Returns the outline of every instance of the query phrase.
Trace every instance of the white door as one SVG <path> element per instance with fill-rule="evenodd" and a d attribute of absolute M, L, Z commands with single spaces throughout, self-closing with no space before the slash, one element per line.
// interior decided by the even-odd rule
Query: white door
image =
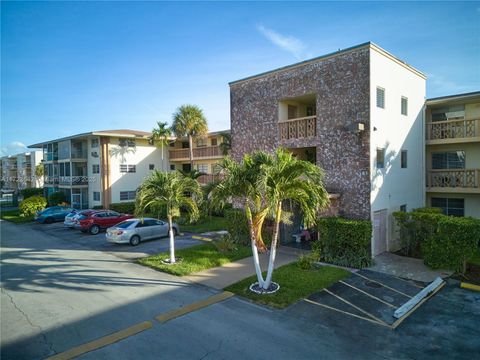
<path fill-rule="evenodd" d="M 374 212 L 373 227 L 374 234 L 373 239 L 373 257 L 387 251 L 387 209 Z"/>

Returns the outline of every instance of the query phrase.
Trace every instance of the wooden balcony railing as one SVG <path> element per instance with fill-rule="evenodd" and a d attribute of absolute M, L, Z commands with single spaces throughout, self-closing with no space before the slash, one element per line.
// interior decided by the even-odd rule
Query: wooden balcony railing
<path fill-rule="evenodd" d="M 454 169 L 448 170 L 443 169 L 439 170 L 431 170 L 427 172 L 427 187 L 432 188 L 432 187 L 447 188 L 479 188 L 479 181 L 480 169 Z"/>
<path fill-rule="evenodd" d="M 305 117 L 279 121 L 280 140 L 298 139 L 305 138 L 311 138 L 316 136 L 316 115 Z"/>
<path fill-rule="evenodd" d="M 215 157 L 220 157 L 223 155 L 221 151 L 219 146 L 208 146 L 206 147 L 199 147 L 193 149 L 193 155 L 194 159 L 210 158 Z M 170 160 L 189 159 L 189 149 L 187 148 L 185 149 L 173 149 L 169 150 L 169 154 Z"/>
<path fill-rule="evenodd" d="M 452 120 L 432 122 L 427 123 L 427 140 L 455 139 L 459 138 L 480 137 L 480 119 L 472 119 L 470 120 Z"/>
<path fill-rule="evenodd" d="M 219 175 L 210 174 L 206 174 L 204 175 L 203 175 L 198 178 L 198 182 L 203 185 L 213 182 L 219 179 Z"/>

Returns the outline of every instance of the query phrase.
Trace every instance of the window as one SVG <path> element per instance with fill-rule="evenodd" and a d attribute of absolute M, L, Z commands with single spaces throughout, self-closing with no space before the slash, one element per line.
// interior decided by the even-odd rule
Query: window
<path fill-rule="evenodd" d="M 170 141 L 169 144 L 170 147 L 175 147 L 175 141 Z"/>
<path fill-rule="evenodd" d="M 222 170 L 221 165 L 217 163 L 217 164 L 212 165 L 212 172 L 213 174 L 218 175 L 221 171 Z"/>
<path fill-rule="evenodd" d="M 380 108 L 384 109 L 385 107 L 385 89 L 378 87 L 377 86 L 376 93 L 376 104 L 378 108 Z"/>
<path fill-rule="evenodd" d="M 197 166 L 197 170 L 200 172 L 204 173 L 208 173 L 208 164 L 198 164 Z"/>
<path fill-rule="evenodd" d="M 454 106 L 434 108 L 431 111 L 432 122 L 438 121 L 455 120 L 461 120 L 465 118 L 465 105 L 454 105 Z"/>
<path fill-rule="evenodd" d="M 99 146 L 99 140 L 95 138 L 96 139 L 91 139 L 91 148 L 98 148 Z"/>
<path fill-rule="evenodd" d="M 405 204 L 400 206 L 400 211 L 402 212 L 406 212 L 407 210 L 407 205 Z"/>
<path fill-rule="evenodd" d="M 93 164 L 92 167 L 92 173 L 95 174 L 99 174 L 100 172 L 100 168 L 99 164 Z"/>
<path fill-rule="evenodd" d="M 127 139 L 119 139 L 119 146 L 124 147 L 135 147 L 136 145 L 135 140 Z"/>
<path fill-rule="evenodd" d="M 402 150 L 401 153 L 401 168 L 407 168 L 407 150 Z"/>
<path fill-rule="evenodd" d="M 434 207 L 441 208 L 444 214 L 451 216 L 464 216 L 464 198 L 431 198 L 431 206 Z"/>
<path fill-rule="evenodd" d="M 93 192 L 93 200 L 96 201 L 100 201 L 100 192 Z"/>
<path fill-rule="evenodd" d="M 135 200 L 136 195 L 136 191 L 120 191 L 120 199 L 121 201 L 128 200 Z"/>
<path fill-rule="evenodd" d="M 401 100 L 401 114 L 404 115 L 408 115 L 408 99 L 406 97 L 402 97 Z"/>
<path fill-rule="evenodd" d="M 293 105 L 288 105 L 287 109 L 288 113 L 288 119 L 292 119 L 297 118 L 297 106 Z"/>
<path fill-rule="evenodd" d="M 377 168 L 381 169 L 384 168 L 385 163 L 384 165 L 385 150 L 382 148 L 377 148 L 376 153 L 376 164 Z"/>
<path fill-rule="evenodd" d="M 153 164 L 149 164 L 149 170 L 154 170 L 155 169 L 155 165 Z"/>
<path fill-rule="evenodd" d="M 197 141 L 197 147 L 203 147 L 207 146 L 207 139 L 205 138 L 198 138 Z"/>
<path fill-rule="evenodd" d="M 465 151 L 453 151 L 455 152 L 432 153 L 432 169 L 465 169 Z"/>
<path fill-rule="evenodd" d="M 175 171 L 176 169 L 175 165 L 174 164 L 170 164 L 170 169 L 171 171 Z"/>
<path fill-rule="evenodd" d="M 211 146 L 217 146 L 217 138 L 212 138 L 211 141 Z"/>
<path fill-rule="evenodd" d="M 189 148 L 189 142 L 187 141 L 183 141 L 182 143 L 182 147 L 183 149 L 188 148 Z"/>
<path fill-rule="evenodd" d="M 136 165 L 132 165 L 122 164 L 120 166 L 120 172 L 123 173 L 135 173 L 136 171 Z"/>

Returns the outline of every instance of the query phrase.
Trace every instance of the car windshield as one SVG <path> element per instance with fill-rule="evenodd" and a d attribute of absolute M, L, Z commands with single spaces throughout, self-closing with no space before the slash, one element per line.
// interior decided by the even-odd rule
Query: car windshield
<path fill-rule="evenodd" d="M 137 222 L 135 221 L 137 220 L 128 220 L 124 221 L 116 225 L 115 227 L 119 228 L 123 228 L 123 229 L 127 228 L 131 225 Z"/>

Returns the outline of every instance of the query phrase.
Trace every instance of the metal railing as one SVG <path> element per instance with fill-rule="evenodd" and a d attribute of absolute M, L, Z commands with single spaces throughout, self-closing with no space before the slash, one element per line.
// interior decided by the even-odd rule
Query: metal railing
<path fill-rule="evenodd" d="M 298 139 L 305 138 L 311 138 L 316 136 L 316 115 L 304 117 L 280 121 L 279 122 L 280 140 Z"/>
<path fill-rule="evenodd" d="M 87 185 L 88 183 L 88 177 L 86 176 L 60 176 L 59 179 L 59 185 L 70 185 L 68 186 L 77 185 Z"/>

